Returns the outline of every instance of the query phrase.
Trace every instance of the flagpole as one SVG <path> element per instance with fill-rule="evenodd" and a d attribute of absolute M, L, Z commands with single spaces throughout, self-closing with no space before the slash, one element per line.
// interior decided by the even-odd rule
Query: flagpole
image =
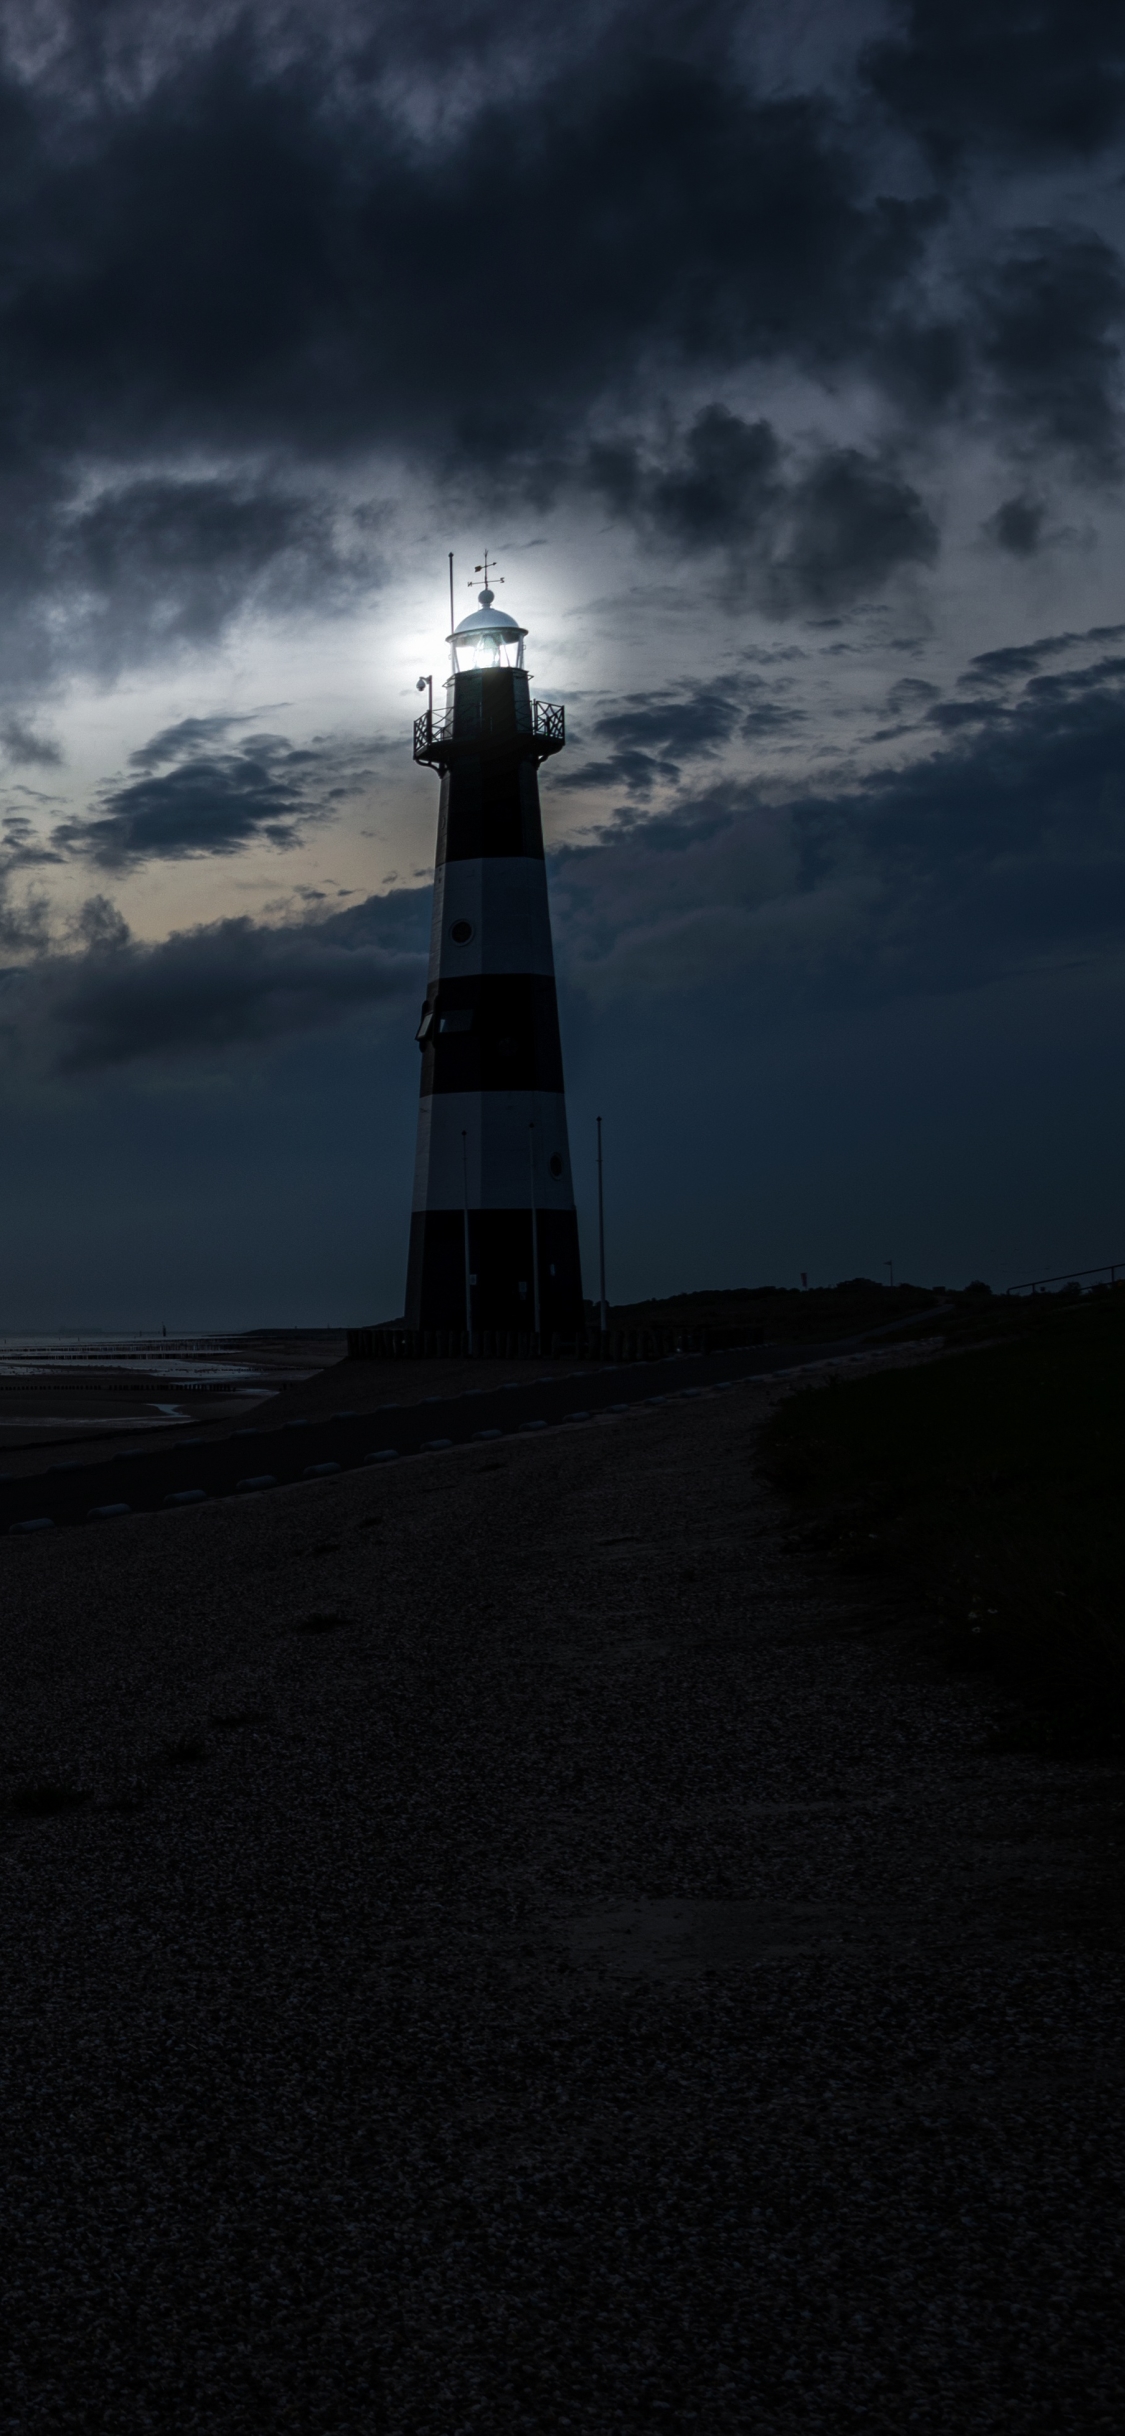
<path fill-rule="evenodd" d="M 531 1208 L 534 1331 L 537 1351 L 540 1332 L 540 1291 L 535 1169 L 535 1128 L 533 1120 L 529 1125 L 529 1157 Z"/>
<path fill-rule="evenodd" d="M 600 1302 L 600 1332 L 604 1337 L 608 1331 L 608 1314 L 606 1294 L 602 1134 L 602 1116 L 597 1116 L 597 1161 L 599 1240 Z"/>
<path fill-rule="evenodd" d="M 472 1305 L 470 1255 L 469 1200 L 467 1158 L 467 1129 L 462 1129 L 463 1201 L 465 1303 L 465 1323 L 469 1338 L 469 1349 L 472 1353 Z"/>

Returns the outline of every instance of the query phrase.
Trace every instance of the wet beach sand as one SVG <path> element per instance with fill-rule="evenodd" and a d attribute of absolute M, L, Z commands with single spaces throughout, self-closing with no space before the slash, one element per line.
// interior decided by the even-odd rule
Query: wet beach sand
<path fill-rule="evenodd" d="M 525 2430 L 746 2432 L 1064 2432 L 1117 2427 L 1125 2368 L 1122 2268 L 1121 1770 L 1053 1762 L 1011 1746 L 1011 1717 L 997 1692 L 943 1675 L 920 1618 L 818 1571 L 755 1469 L 756 1431 L 784 1386 L 762 1382 L 577 1425 L 95 1530 L 0 1541 L 2 1888 L 2 2431 L 346 2432 L 346 2436 L 513 2436 Z"/>

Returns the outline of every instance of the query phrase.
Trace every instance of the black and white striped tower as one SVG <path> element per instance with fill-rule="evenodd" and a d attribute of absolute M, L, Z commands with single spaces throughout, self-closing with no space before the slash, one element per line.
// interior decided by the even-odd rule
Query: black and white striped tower
<path fill-rule="evenodd" d="M 445 717 L 427 712 L 415 723 L 414 757 L 439 771 L 441 786 L 428 986 L 417 1036 L 422 1052 L 421 1094 L 406 1306 L 407 1324 L 415 1329 L 516 1333 L 549 1348 L 552 1336 L 570 1337 L 582 1326 L 583 1306 L 537 773 L 539 765 L 566 742 L 563 708 L 532 700 L 523 659 L 524 628 L 495 604 L 486 558 L 480 606 L 454 628 Z"/>

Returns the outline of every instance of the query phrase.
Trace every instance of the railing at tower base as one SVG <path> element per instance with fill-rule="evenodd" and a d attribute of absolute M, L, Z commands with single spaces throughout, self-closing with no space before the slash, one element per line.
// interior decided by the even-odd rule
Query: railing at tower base
<path fill-rule="evenodd" d="M 735 1349 L 764 1342 L 763 1329 L 627 1330 L 585 1330 L 572 1337 L 507 1331 L 413 1330 L 396 1325 L 354 1328 L 348 1331 L 348 1359 L 362 1361 L 437 1359 L 514 1359 L 575 1358 L 586 1361 L 632 1362 Z"/>

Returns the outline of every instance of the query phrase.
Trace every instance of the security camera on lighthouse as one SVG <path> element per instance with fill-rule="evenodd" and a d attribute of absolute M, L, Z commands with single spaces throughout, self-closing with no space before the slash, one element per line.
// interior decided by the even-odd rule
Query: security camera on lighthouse
<path fill-rule="evenodd" d="M 553 1336 L 572 1337 L 582 1325 L 583 1305 L 538 785 L 538 766 L 566 742 L 563 708 L 531 699 L 523 651 L 526 630 L 494 600 L 486 557 L 478 607 L 457 624 L 448 639 L 452 657 L 444 717 L 425 711 L 415 723 L 414 759 L 439 771 L 441 782 L 428 985 L 417 1036 L 423 1059 L 406 1308 L 407 1325 L 422 1330 L 519 1333 L 547 1349 Z"/>

